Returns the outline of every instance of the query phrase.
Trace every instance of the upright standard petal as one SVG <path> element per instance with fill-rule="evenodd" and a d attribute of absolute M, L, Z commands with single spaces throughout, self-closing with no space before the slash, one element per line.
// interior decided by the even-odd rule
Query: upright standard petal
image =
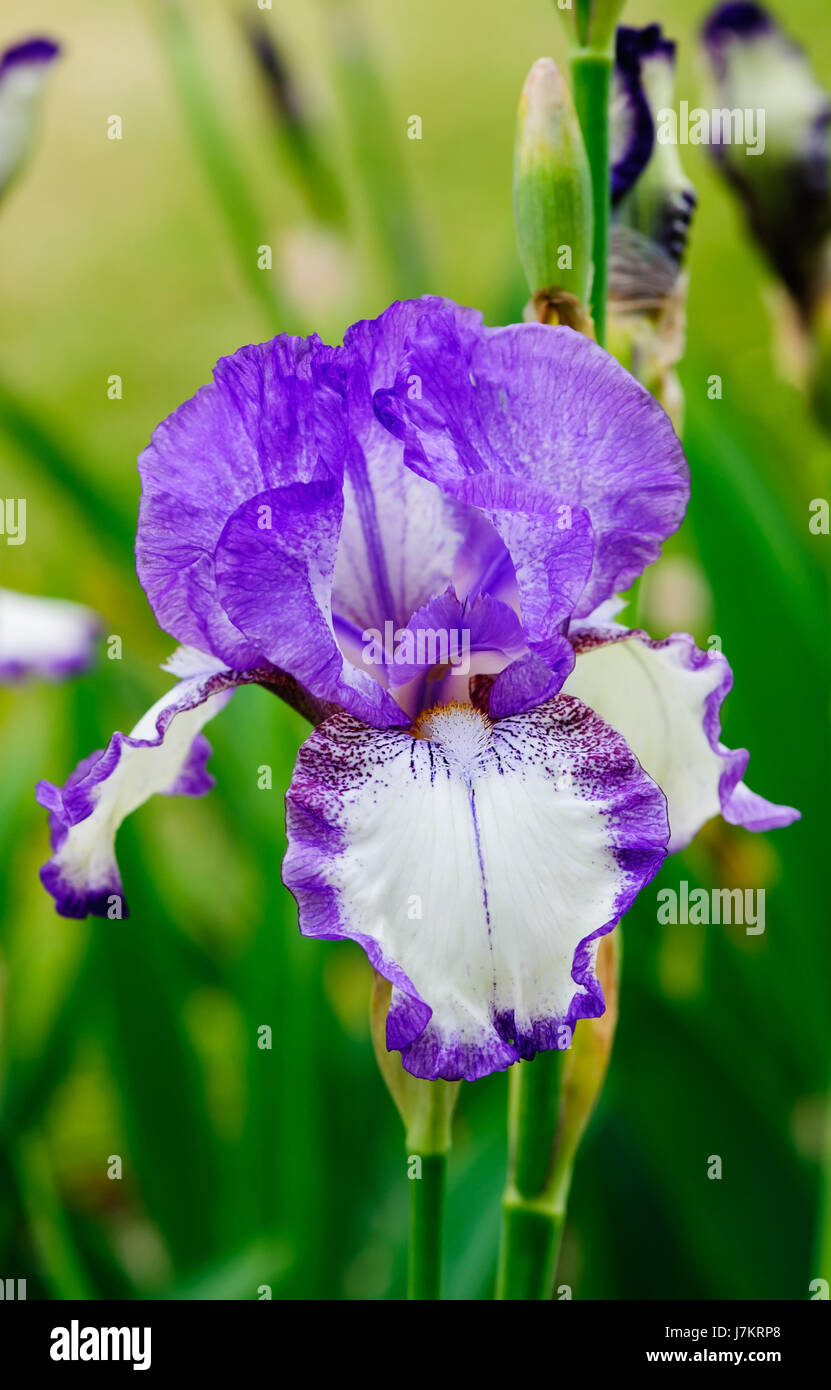
<path fill-rule="evenodd" d="M 301 749 L 287 800 L 288 847 L 283 879 L 297 899 L 303 933 L 327 939 L 350 938 L 361 944 L 375 968 L 394 984 L 386 1031 L 388 1048 L 400 1050 L 405 1068 L 418 1077 L 472 1080 L 545 1049 L 567 1046 L 576 1019 L 601 1015 L 604 1005 L 594 966 L 598 938 L 610 931 L 663 862 L 668 832 L 664 797 L 619 736 L 579 701 L 560 696 L 531 712 L 494 723 L 470 705 L 441 705 L 423 714 L 412 732 L 375 730 L 344 714 L 323 723 Z"/>
<path fill-rule="evenodd" d="M 50 40 L 43 38 L 32 38 L 10 48 L 0 55 L 0 198 L 26 159 L 34 134 L 42 90 L 47 76 L 59 52 L 58 46 Z"/>
<path fill-rule="evenodd" d="M 325 371 L 326 380 L 340 389 L 348 419 L 349 447 L 345 455 L 344 510 L 333 588 L 333 610 L 358 631 L 392 621 L 396 627 L 406 624 L 411 614 L 436 594 L 444 591 L 453 576 L 454 563 L 471 520 L 468 511 L 430 482 L 405 467 L 401 442 L 380 425 L 373 408 L 373 392 L 393 384 L 409 338 L 421 318 L 451 307 L 447 301 L 426 297 L 413 301 L 395 302 L 378 319 L 357 322 L 346 332 L 343 349 Z"/>
<path fill-rule="evenodd" d="M 622 734 L 648 773 L 659 784 L 667 797 L 670 829 L 670 853 L 684 848 L 707 820 L 721 813 L 727 821 L 758 831 L 786 826 L 800 817 L 795 809 L 770 803 L 750 792 L 742 780 L 750 756 L 747 750 L 730 750 L 720 742 L 722 705 L 734 682 L 730 668 L 721 652 L 700 650 L 689 635 L 681 633 L 656 642 L 644 632 L 590 619 L 570 632 L 578 659 L 562 690 L 581 699 Z"/>
<path fill-rule="evenodd" d="M 616 590 L 626 588 L 659 553 L 661 542 L 681 524 L 688 497 L 688 470 L 681 446 L 665 413 L 616 361 L 591 341 L 567 328 L 528 324 L 490 330 L 470 311 L 464 318 L 445 309 L 420 320 L 393 390 L 376 393 L 376 408 L 382 421 L 405 442 L 405 460 L 416 472 L 468 501 L 465 489 L 485 478 L 523 481 L 548 494 L 552 506 L 584 510 L 588 517 L 595 542 L 591 575 L 576 603 L 576 613 L 584 616 Z M 414 375 L 420 383 L 421 398 L 413 398 L 407 384 Z"/>
<path fill-rule="evenodd" d="M 58 679 L 78 673 L 90 665 L 100 627 L 99 621 L 94 613 L 82 605 L 61 599 L 47 599 L 0 589 L 0 684 L 32 677 Z"/>
<path fill-rule="evenodd" d="M 159 425 L 139 461 L 142 484 L 136 551 L 138 576 L 160 625 L 180 642 L 213 653 L 219 660 L 239 668 L 256 665 L 262 658 L 257 646 L 234 627 L 220 603 L 216 589 L 214 552 L 229 518 L 250 500 L 266 491 L 329 476 L 342 481 L 346 439 L 342 400 L 318 379 L 317 365 L 333 351 L 322 346 L 317 338 L 301 339 L 283 335 L 268 343 L 247 347 L 218 362 L 212 381 Z"/>
<path fill-rule="evenodd" d="M 266 491 L 246 501 L 228 520 L 215 551 L 216 592 L 230 620 L 271 663 L 290 673 L 317 698 L 331 702 L 379 726 L 406 722 L 402 711 L 366 666 L 357 666 L 345 658 L 336 638 L 332 608 L 332 588 L 343 509 L 343 487 L 338 477 L 300 483 Z"/>
<path fill-rule="evenodd" d="M 124 818 L 155 793 L 201 795 L 211 789 L 214 781 L 205 769 L 211 750 L 201 731 L 205 723 L 223 708 L 236 685 L 261 679 L 263 672 L 230 671 L 200 654 L 202 670 L 188 675 L 156 702 L 129 734 L 114 733 L 106 749 L 92 754 L 82 761 L 62 788 L 43 780 L 37 785 L 37 801 L 49 811 L 53 855 L 40 872 L 45 887 L 54 897 L 59 914 L 77 919 L 88 915 L 121 917 L 128 916 L 115 854 L 115 835 Z"/>

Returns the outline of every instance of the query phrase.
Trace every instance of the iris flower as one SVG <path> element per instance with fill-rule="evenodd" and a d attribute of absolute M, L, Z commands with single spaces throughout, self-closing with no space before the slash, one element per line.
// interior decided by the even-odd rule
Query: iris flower
<path fill-rule="evenodd" d="M 57 679 L 77 673 L 88 666 L 99 629 L 97 618 L 88 608 L 67 601 L 20 594 L 0 588 L 0 683 L 10 683 L 34 676 Z M 60 50 L 51 40 L 36 37 L 20 42 L 0 54 L 0 200 L 24 164 L 32 142 L 43 85 Z M 18 533 L 13 539 L 16 545 L 26 538 Z M 18 512 L 14 528 L 21 518 Z"/>
<path fill-rule="evenodd" d="M 106 914 L 123 897 L 113 842 L 122 819 L 155 792 L 199 794 L 210 787 L 203 727 L 241 684 L 255 682 L 281 695 L 316 726 L 299 752 L 287 799 L 288 848 L 282 872 L 307 936 L 357 941 L 392 988 L 385 1038 L 410 1073 L 425 1078 L 474 1079 L 567 1041 L 577 1019 L 601 1015 L 604 1003 L 594 966 L 597 949 L 671 850 L 681 848 L 714 814 L 756 830 L 790 823 L 798 813 L 755 796 L 742 780 L 749 754 L 720 744 L 720 706 L 732 682 L 725 658 L 700 651 L 685 633 L 658 642 L 614 622 L 614 595 L 631 585 L 683 519 L 688 495 L 688 466 L 668 418 L 651 396 L 601 347 L 567 328 L 528 324 L 489 329 L 475 312 L 435 298 L 394 304 L 375 321 L 355 324 L 340 349 L 285 335 L 220 360 L 212 381 L 158 427 L 140 461 L 142 491 L 137 542 L 138 574 L 159 624 L 184 646 L 167 667 L 180 678 L 127 736 L 119 733 L 78 767 L 63 788 L 41 782 L 37 797 L 51 813 L 53 850 L 42 876 L 63 915 Z"/>

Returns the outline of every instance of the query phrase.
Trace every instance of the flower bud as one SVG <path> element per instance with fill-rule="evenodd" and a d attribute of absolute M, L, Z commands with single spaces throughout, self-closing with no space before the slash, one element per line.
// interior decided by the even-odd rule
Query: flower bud
<path fill-rule="evenodd" d="M 391 997 L 391 983 L 374 970 L 370 1015 L 373 1046 L 381 1074 L 405 1126 L 407 1151 L 424 1156 L 446 1153 L 450 1148 L 452 1118 L 461 1082 L 429 1081 L 414 1077 L 404 1069 L 398 1052 L 388 1050 L 386 1043 L 386 1019 Z"/>
<path fill-rule="evenodd" d="M 597 958 L 597 975 L 603 989 L 606 1005 L 604 1014 L 596 1019 L 580 1021 L 567 1054 L 563 1073 L 558 1133 L 552 1170 L 547 1187 L 548 1195 L 556 1209 L 564 1209 L 574 1162 L 581 1141 L 598 1101 L 606 1076 L 617 1024 L 621 946 L 619 929 L 600 939 Z"/>
<path fill-rule="evenodd" d="M 59 50 L 55 44 L 46 39 L 34 38 L 10 48 L 0 55 L 0 198 L 24 163 L 33 139 L 42 88 Z"/>
<path fill-rule="evenodd" d="M 590 173 L 576 112 L 569 89 L 553 60 L 544 57 L 533 64 L 520 99 L 514 161 L 514 210 L 520 258 L 532 292 L 560 290 L 572 295 L 580 305 L 587 302 L 591 272 L 592 208 Z"/>
<path fill-rule="evenodd" d="M 576 46 L 598 52 L 604 52 L 610 49 L 618 21 L 627 0 L 556 0 L 557 7 L 564 19 Z"/>

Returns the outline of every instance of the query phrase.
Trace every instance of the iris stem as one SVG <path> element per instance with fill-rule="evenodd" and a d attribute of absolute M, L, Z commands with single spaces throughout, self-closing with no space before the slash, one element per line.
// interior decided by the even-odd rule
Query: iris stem
<path fill-rule="evenodd" d="M 447 1157 L 446 1153 L 439 1154 L 408 1155 L 409 1164 L 418 1156 L 420 1160 L 420 1176 L 412 1177 L 410 1185 L 410 1231 L 408 1285 L 408 1299 L 432 1301 L 441 1299 L 442 1236 Z"/>
<path fill-rule="evenodd" d="M 591 305 L 596 337 L 599 344 L 605 345 L 606 309 L 608 286 L 608 250 L 610 206 L 609 111 L 613 59 L 610 53 L 581 47 L 573 55 L 571 61 L 575 103 L 582 131 L 590 168 L 593 199 L 593 258 L 594 268 L 591 296 Z"/>
<path fill-rule="evenodd" d="M 564 1223 L 568 1184 L 559 1173 L 554 1159 L 565 1052 L 555 1050 L 538 1054 L 534 1060 L 521 1062 L 512 1067 L 509 1082 L 508 1130 L 509 1138 L 508 1176 L 503 1202 L 503 1222 L 496 1296 L 498 1300 L 548 1300 L 552 1296 L 557 1257 Z"/>

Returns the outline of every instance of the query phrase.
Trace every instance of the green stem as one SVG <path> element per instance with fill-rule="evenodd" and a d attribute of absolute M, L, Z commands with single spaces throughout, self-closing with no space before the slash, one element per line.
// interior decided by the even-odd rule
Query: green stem
<path fill-rule="evenodd" d="M 441 1265 L 444 1198 L 447 1154 L 442 1154 L 407 1155 L 411 1164 L 414 1157 L 420 1158 L 420 1176 L 413 1176 L 411 1182 L 409 1266 L 408 1275 L 408 1300 L 439 1300 L 441 1296 Z"/>
<path fill-rule="evenodd" d="M 291 326 L 290 314 L 277 288 L 274 274 L 260 269 L 258 263 L 258 248 L 268 243 L 269 220 L 253 200 L 214 100 L 210 82 L 201 64 L 188 15 L 176 0 L 165 0 L 156 9 L 160 30 L 177 94 L 192 138 L 226 227 L 242 277 L 260 306 L 266 321 L 274 332 L 284 331 Z"/>
<path fill-rule="evenodd" d="M 509 1154 L 508 1179 L 503 1200 L 503 1223 L 496 1297 L 500 1300 L 545 1300 L 551 1298 L 557 1257 L 564 1221 L 564 1201 L 553 1200 L 550 1181 L 559 1110 L 565 1051 L 542 1052 L 531 1062 L 521 1062 L 512 1068 L 509 1084 Z"/>
<path fill-rule="evenodd" d="M 52 1297 L 59 1300 L 88 1300 L 94 1297 L 94 1291 L 88 1279 L 81 1256 L 75 1245 L 60 1194 L 57 1188 L 48 1149 L 42 1137 L 34 1130 L 18 1137 L 13 1157 L 19 1189 L 28 1221 L 28 1226 L 43 1277 Z"/>
<path fill-rule="evenodd" d="M 825 1121 L 825 1152 L 820 1194 L 819 1225 L 817 1236 L 813 1275 L 826 1280 L 831 1279 L 829 1272 L 831 1268 L 831 1091 L 829 1091 Z"/>
<path fill-rule="evenodd" d="M 594 211 L 593 254 L 594 269 L 591 300 L 596 339 L 601 345 L 605 345 L 605 326 L 608 280 L 608 247 L 610 203 L 609 128 L 609 106 L 613 60 L 611 54 L 590 49 L 577 49 L 572 58 L 572 68 L 575 102 L 590 166 Z"/>

